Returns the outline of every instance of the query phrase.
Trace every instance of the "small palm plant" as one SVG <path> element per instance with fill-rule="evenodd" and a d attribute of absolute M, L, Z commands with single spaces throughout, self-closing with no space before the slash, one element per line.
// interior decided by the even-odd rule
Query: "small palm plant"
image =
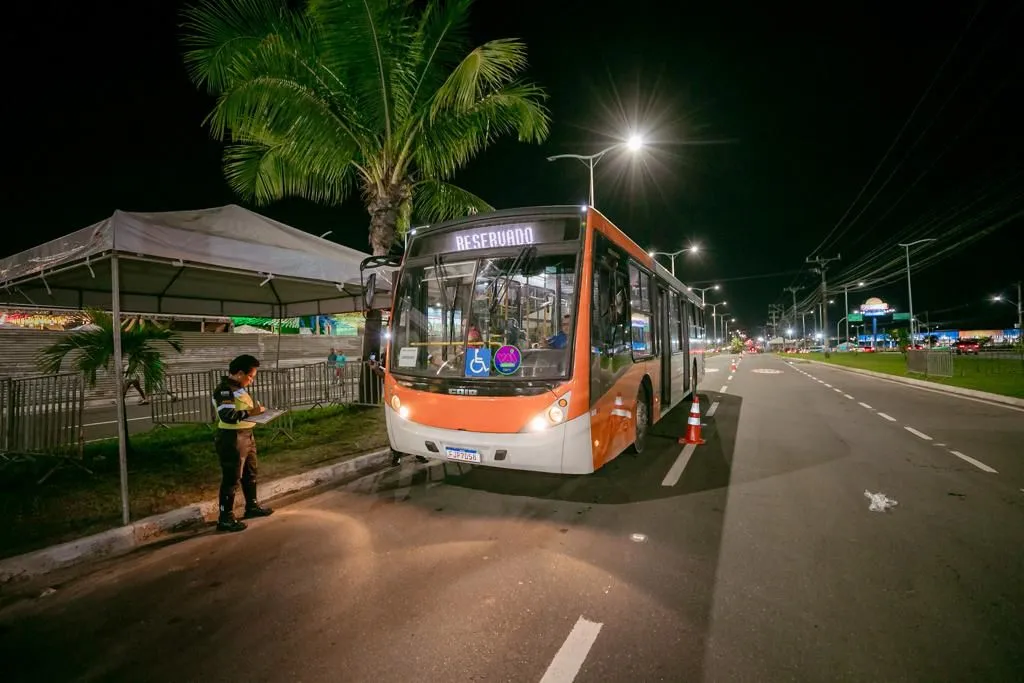
<path fill-rule="evenodd" d="M 120 377 L 122 396 L 134 385 L 138 388 L 140 378 L 146 394 L 156 389 L 163 381 L 166 371 L 161 352 L 152 343 L 164 341 L 179 353 L 183 350 L 182 340 L 178 334 L 156 323 L 133 317 L 122 322 L 121 341 L 123 374 L 112 369 L 114 354 L 114 322 L 111 314 L 90 308 L 86 313 L 92 323 L 86 329 L 75 331 L 39 352 L 37 365 L 43 373 L 59 373 L 66 357 L 72 355 L 71 366 L 82 374 L 88 386 L 96 387 L 99 369 L 105 370 L 109 377 Z"/>

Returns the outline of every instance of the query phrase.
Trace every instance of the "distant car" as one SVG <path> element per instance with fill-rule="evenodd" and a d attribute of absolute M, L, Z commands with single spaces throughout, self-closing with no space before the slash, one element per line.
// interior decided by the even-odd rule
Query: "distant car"
<path fill-rule="evenodd" d="M 959 340 L 953 345 L 954 350 L 957 355 L 970 354 L 978 355 L 980 351 L 980 343 L 975 340 Z"/>

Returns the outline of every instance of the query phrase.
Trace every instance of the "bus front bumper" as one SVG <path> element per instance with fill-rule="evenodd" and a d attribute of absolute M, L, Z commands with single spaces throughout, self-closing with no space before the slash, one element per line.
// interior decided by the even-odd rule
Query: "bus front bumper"
<path fill-rule="evenodd" d="M 542 431 L 519 433 L 485 433 L 429 427 L 401 417 L 389 406 L 384 406 L 390 444 L 394 450 L 404 454 L 422 456 L 433 459 L 457 461 L 458 456 L 469 457 L 479 456 L 479 464 L 493 467 L 563 474 L 588 474 L 594 471 L 590 435 L 589 414 Z"/>

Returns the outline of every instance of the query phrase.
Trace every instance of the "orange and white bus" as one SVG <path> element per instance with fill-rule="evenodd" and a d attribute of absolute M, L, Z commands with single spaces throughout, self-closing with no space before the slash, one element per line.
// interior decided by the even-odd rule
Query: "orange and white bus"
<path fill-rule="evenodd" d="M 383 394 L 390 445 L 396 453 L 549 473 L 584 474 L 593 472 L 629 448 L 643 452 L 650 427 L 694 390 L 703 377 L 705 339 L 702 302 L 598 211 L 590 207 L 543 207 L 499 211 L 419 229 L 410 234 L 400 271 L 394 283 Z"/>

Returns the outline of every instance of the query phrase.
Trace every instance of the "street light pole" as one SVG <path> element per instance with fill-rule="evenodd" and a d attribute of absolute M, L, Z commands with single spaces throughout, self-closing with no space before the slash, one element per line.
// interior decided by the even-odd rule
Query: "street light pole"
<path fill-rule="evenodd" d="M 915 320 L 914 318 L 912 294 L 911 273 L 909 251 L 910 247 L 920 244 L 936 241 L 936 238 L 927 238 L 908 243 L 900 243 L 899 246 L 905 248 L 907 273 L 908 295 L 908 303 L 910 319 L 910 337 L 911 345 L 915 344 L 914 325 Z"/>
<path fill-rule="evenodd" d="M 592 155 L 564 154 L 551 156 L 546 159 L 550 162 L 561 159 L 577 159 L 589 167 L 589 206 L 596 208 L 594 177 L 594 169 L 597 163 L 602 159 L 604 155 L 613 150 L 625 145 L 632 151 L 638 151 L 643 145 L 643 139 L 638 135 L 633 135 L 627 142 L 614 144 Z"/>
<path fill-rule="evenodd" d="M 717 290 L 721 288 L 717 284 L 710 287 L 703 288 L 691 287 L 687 288 L 692 291 L 696 291 L 700 292 L 702 301 L 702 305 L 706 305 L 705 300 L 705 292 L 709 290 Z"/>
<path fill-rule="evenodd" d="M 705 304 L 705 307 L 709 306 L 712 307 L 713 313 L 712 312 L 713 324 L 713 337 L 717 339 L 717 322 L 716 318 L 717 314 L 717 306 L 722 305 L 726 305 L 726 301 L 710 304 Z"/>
<path fill-rule="evenodd" d="M 655 259 L 658 255 L 670 257 L 671 261 L 670 267 L 672 276 L 675 276 L 675 258 L 680 255 L 686 252 L 690 252 L 695 253 L 699 251 L 699 247 L 696 245 L 681 249 L 674 252 L 651 251 L 647 252 L 650 257 Z M 715 284 L 714 289 L 719 288 Z"/>

